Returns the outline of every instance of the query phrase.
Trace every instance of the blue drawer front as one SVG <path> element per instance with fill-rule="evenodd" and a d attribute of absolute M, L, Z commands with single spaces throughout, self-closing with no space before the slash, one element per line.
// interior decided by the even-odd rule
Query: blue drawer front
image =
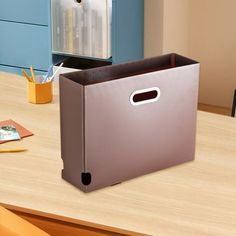
<path fill-rule="evenodd" d="M 143 59 L 144 55 L 143 49 L 144 45 L 144 0 L 112 0 L 112 25 L 113 23 L 112 32 L 112 53 L 113 63 L 118 64 L 116 63 L 121 63 L 136 60 Z"/>
<path fill-rule="evenodd" d="M 32 64 L 36 69 L 43 70 L 47 70 L 51 62 L 50 53 L 51 51 L 49 31 L 48 27 L 44 26 L 33 25 L 16 23 L 10 22 L 0 21 L 0 30 L 1 34 L 0 41 L 0 64 L 13 66 L 24 67 L 28 67 Z"/>
<path fill-rule="evenodd" d="M 49 23 L 50 1 L 48 0 L 0 0 L 0 20 L 4 20 L 20 22 L 39 24 L 44 25 L 48 25 Z"/>

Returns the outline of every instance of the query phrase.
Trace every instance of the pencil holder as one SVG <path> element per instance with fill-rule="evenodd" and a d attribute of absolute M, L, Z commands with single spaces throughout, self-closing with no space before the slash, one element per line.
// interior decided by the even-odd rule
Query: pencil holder
<path fill-rule="evenodd" d="M 50 103 L 52 100 L 52 82 L 42 83 L 27 82 L 28 88 L 27 87 L 28 97 L 28 101 L 31 103 L 37 104 L 41 104 Z"/>

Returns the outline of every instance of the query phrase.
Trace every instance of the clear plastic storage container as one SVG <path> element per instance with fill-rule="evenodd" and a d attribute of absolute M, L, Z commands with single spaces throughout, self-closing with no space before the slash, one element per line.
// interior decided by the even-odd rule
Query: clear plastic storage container
<path fill-rule="evenodd" d="M 111 22 L 112 0 L 52 0 L 52 9 L 53 51 L 54 53 L 74 55 L 106 59 L 111 57 Z"/>

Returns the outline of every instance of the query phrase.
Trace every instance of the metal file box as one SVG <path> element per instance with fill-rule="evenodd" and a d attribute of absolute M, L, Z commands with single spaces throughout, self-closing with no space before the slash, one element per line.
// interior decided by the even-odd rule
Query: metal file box
<path fill-rule="evenodd" d="M 60 75 L 60 108 L 61 130 L 61 153 L 64 166 L 62 177 L 83 191 L 87 192 L 124 181 L 142 175 L 185 162 L 194 159 L 195 145 L 196 119 L 199 77 L 199 63 L 195 61 L 176 54 L 169 54 L 140 61 L 117 65 L 108 66 L 71 73 Z"/>

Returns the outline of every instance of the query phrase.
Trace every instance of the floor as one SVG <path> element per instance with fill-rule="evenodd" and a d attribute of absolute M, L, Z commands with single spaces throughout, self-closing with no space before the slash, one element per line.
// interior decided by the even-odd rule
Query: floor
<path fill-rule="evenodd" d="M 205 111 L 213 113 L 215 113 L 223 115 L 230 116 L 231 114 L 231 109 L 229 108 L 220 107 L 214 106 L 203 104 L 198 104 L 198 110 Z"/>

